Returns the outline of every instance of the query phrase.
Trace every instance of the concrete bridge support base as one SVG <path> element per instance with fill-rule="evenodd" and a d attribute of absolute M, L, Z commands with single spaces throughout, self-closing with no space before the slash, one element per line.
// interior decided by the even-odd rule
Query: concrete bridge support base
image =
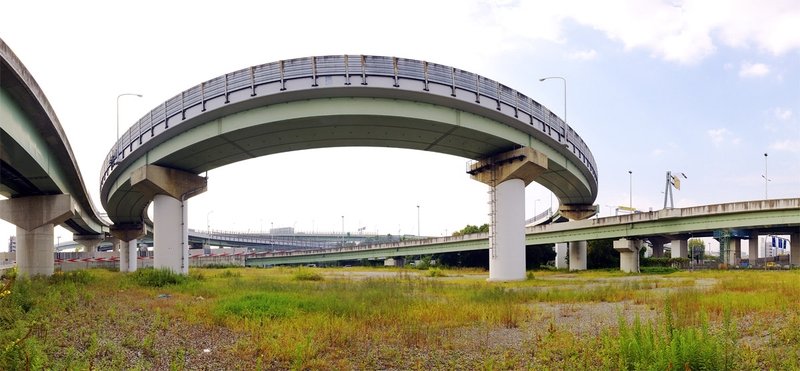
<path fill-rule="evenodd" d="M 728 239 L 728 246 L 724 248 L 726 252 L 727 259 L 726 263 L 731 266 L 739 266 L 741 261 L 741 239 L 732 237 Z"/>
<path fill-rule="evenodd" d="M 525 242 L 524 223 L 525 219 L 524 206 L 524 195 L 525 183 L 519 179 L 511 179 L 499 184 L 495 187 L 496 207 L 495 205 L 496 221 L 494 228 L 490 233 L 494 233 L 494 249 L 490 252 L 489 267 L 489 281 L 505 281 L 525 279 Z"/>
<path fill-rule="evenodd" d="M 120 272 L 134 272 L 137 270 L 138 266 L 137 254 L 138 250 L 138 239 L 134 239 L 126 242 L 119 240 L 115 240 L 115 244 L 119 244 L 120 260 L 119 259 Z"/>
<path fill-rule="evenodd" d="M 189 259 L 188 254 L 188 244 L 187 203 L 165 195 L 155 195 L 154 202 L 153 220 L 154 224 L 153 233 L 153 245 L 154 269 L 167 269 L 180 274 L 188 274 Z"/>
<path fill-rule="evenodd" d="M 583 270 L 587 270 L 587 241 L 574 241 L 569 243 L 569 271 Z"/>
<path fill-rule="evenodd" d="M 790 265 L 794 267 L 800 266 L 800 231 L 790 234 Z"/>
<path fill-rule="evenodd" d="M 54 226 L 62 223 L 77 213 L 73 200 L 70 195 L 60 195 L 36 196 L 15 198 L 0 201 L 0 219 L 4 220 L 13 224 L 17 227 L 17 261 L 18 273 L 22 278 L 37 275 L 51 276 L 54 271 Z"/>
<path fill-rule="evenodd" d="M 613 242 L 614 249 L 620 253 L 620 270 L 629 273 L 640 273 L 640 261 L 639 261 L 641 245 L 641 241 L 639 240 L 620 239 Z"/>
<path fill-rule="evenodd" d="M 688 258 L 688 243 L 687 239 L 675 239 L 671 241 L 671 258 Z"/>
<path fill-rule="evenodd" d="M 556 257 L 555 261 L 555 265 L 556 269 L 568 269 L 568 243 L 556 243 L 555 246 Z"/>
<path fill-rule="evenodd" d="M 82 245 L 85 253 L 85 258 L 94 258 L 97 250 L 97 246 L 106 238 L 102 235 L 73 235 L 73 241 L 74 241 Z"/>
<path fill-rule="evenodd" d="M 20 276 L 27 277 L 38 275 L 51 276 L 54 272 L 54 246 L 53 242 L 54 234 L 54 224 L 47 224 L 29 231 L 17 226 L 17 265 Z"/>
<path fill-rule="evenodd" d="M 153 241 L 154 269 L 167 269 L 180 274 L 188 274 L 188 234 L 187 199 L 203 192 L 207 189 L 207 180 L 197 175 L 178 170 L 152 165 L 147 165 L 135 170 L 131 175 L 131 184 L 134 188 L 153 199 L 154 208 L 153 223 Z"/>
<path fill-rule="evenodd" d="M 470 165 L 468 173 L 475 179 L 490 186 L 490 236 L 489 281 L 509 281 L 525 279 L 525 216 L 524 212 L 525 198 L 524 190 L 526 186 L 547 169 L 548 160 L 545 155 L 527 147 L 499 154 L 476 162 Z"/>
<path fill-rule="evenodd" d="M 748 243 L 748 247 L 749 257 L 748 259 L 750 268 L 755 268 L 758 264 L 758 234 L 754 234 L 749 236 Z"/>

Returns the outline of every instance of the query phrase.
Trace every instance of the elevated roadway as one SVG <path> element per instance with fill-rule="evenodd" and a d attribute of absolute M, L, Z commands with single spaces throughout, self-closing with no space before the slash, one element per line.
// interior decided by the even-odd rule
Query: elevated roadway
<path fill-rule="evenodd" d="M 0 195 L 9 199 L 0 201 L 0 218 L 17 226 L 18 260 L 21 274 L 51 274 L 53 270 L 52 260 L 53 246 L 53 227 L 58 224 L 73 232 L 73 238 L 92 249 L 102 240 L 104 232 L 108 230 L 107 223 L 100 218 L 89 197 L 74 155 L 64 132 L 50 104 L 34 78 L 8 46 L 0 39 Z M 49 255 L 50 259 L 41 259 Z"/>
<path fill-rule="evenodd" d="M 685 255 L 685 240 L 692 237 L 713 237 L 723 231 L 729 232 L 727 242 L 742 238 L 742 233 L 750 237 L 766 234 L 791 234 L 792 265 L 800 265 L 800 198 L 774 200 L 741 202 L 662 210 L 652 212 L 533 226 L 526 228 L 526 245 L 537 245 L 582 242 L 599 239 L 624 239 L 629 240 L 666 239 L 675 243 L 683 242 Z M 307 251 L 299 251 L 254 255 L 247 259 L 247 265 L 256 266 L 311 263 L 344 260 L 434 254 L 457 251 L 480 250 L 488 248 L 488 233 L 448 237 L 388 244 Z M 674 245 L 673 256 L 682 254 Z M 570 262 L 576 257 L 570 256 Z"/>
<path fill-rule="evenodd" d="M 578 220 L 594 214 L 597 194 L 597 166 L 589 148 L 577 133 L 558 117 L 532 99 L 496 81 L 460 69 L 423 61 L 391 57 L 338 55 L 291 59 L 249 67 L 203 82 L 179 94 L 153 109 L 121 136 L 104 161 L 101 177 L 101 200 L 118 233 L 117 237 L 128 241 L 141 235 L 148 223 L 144 210 L 154 201 L 154 244 L 170 252 L 163 255 L 156 250 L 156 266 L 185 271 L 187 232 L 173 234 L 185 225 L 187 199 L 206 190 L 207 182 L 199 174 L 218 167 L 251 158 L 295 150 L 347 146 L 392 147 L 438 152 L 475 160 L 466 171 L 474 178 L 491 186 L 492 259 L 502 266 L 497 272 L 512 271 L 510 279 L 524 279 L 517 252 L 523 243 L 524 217 L 524 186 L 534 180 L 554 192 L 562 206 L 560 212 Z"/>

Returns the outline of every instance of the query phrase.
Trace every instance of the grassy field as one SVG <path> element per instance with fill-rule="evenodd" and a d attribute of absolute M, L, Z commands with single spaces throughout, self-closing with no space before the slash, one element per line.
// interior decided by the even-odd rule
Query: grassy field
<path fill-rule="evenodd" d="M 463 270 L 420 270 L 337 268 L 194 269 L 188 278 L 147 269 L 130 275 L 100 270 L 58 273 L 49 279 L 19 280 L 4 279 L 0 297 L 0 369 L 382 369 L 462 369 L 466 370 L 525 369 L 800 369 L 800 271 L 710 271 L 639 275 L 600 271 L 573 272 L 530 271 L 526 282 L 486 283 L 486 272 Z"/>

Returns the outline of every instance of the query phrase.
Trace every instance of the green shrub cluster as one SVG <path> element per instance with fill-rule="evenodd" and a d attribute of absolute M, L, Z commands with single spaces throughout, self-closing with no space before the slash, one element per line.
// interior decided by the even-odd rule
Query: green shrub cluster
<path fill-rule="evenodd" d="M 324 276 L 314 271 L 304 269 L 300 269 L 294 275 L 294 279 L 300 281 L 322 281 Z"/>
<path fill-rule="evenodd" d="M 176 273 L 168 269 L 163 269 L 145 268 L 136 271 L 128 275 L 128 276 L 132 281 L 141 286 L 152 287 L 163 287 L 169 285 L 176 285 L 185 283 L 188 279 L 186 276 Z"/>
<path fill-rule="evenodd" d="M 738 351 L 736 347 L 737 336 L 735 327 L 731 319 L 730 310 L 725 310 L 722 328 L 717 333 L 710 331 L 707 317 L 701 312 L 700 327 L 674 327 L 673 313 L 667 302 L 663 319 L 661 323 L 642 324 L 637 316 L 632 325 L 628 325 L 624 317 L 620 316 L 618 344 L 619 368 L 629 370 L 651 369 L 656 370 L 682 369 L 689 370 L 732 370 L 737 361 Z"/>

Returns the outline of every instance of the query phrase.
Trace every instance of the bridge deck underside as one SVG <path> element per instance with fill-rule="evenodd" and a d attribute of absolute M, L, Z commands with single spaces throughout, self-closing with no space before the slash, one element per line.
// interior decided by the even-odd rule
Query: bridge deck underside
<path fill-rule="evenodd" d="M 478 159 L 523 146 L 532 146 L 557 158 L 557 154 L 527 134 L 480 116 L 450 108 L 425 103 L 374 98 L 336 98 L 287 103 L 278 105 L 259 107 L 225 116 L 197 126 L 178 135 L 154 149 L 128 167 L 132 169 L 145 164 L 145 158 L 156 165 L 199 173 L 239 161 L 284 152 L 318 148 L 351 146 L 366 147 L 388 147 L 432 151 L 473 159 Z M 562 166 L 562 162 L 551 159 L 548 170 L 536 181 L 554 190 L 564 203 L 580 203 L 592 200 L 591 189 L 572 171 Z M 107 205 L 109 213 L 115 223 L 129 223 L 141 221 L 143 210 L 150 201 L 123 181 L 119 182 Z"/>

